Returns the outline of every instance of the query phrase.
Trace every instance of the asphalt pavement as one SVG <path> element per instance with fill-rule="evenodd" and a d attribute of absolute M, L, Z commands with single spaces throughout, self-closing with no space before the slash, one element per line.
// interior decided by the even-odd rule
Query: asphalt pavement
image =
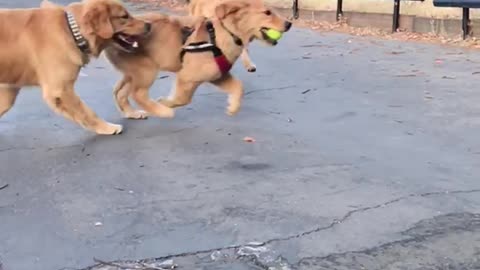
<path fill-rule="evenodd" d="M 381 270 L 480 269 L 480 55 L 478 51 L 436 45 L 384 40 L 333 33 L 321 33 L 295 27 L 272 49 L 255 41 L 250 52 L 258 68 L 257 73 L 247 73 L 239 63 L 232 72 L 244 81 L 246 94 L 242 111 L 234 118 L 225 115 L 226 95 L 206 84 L 198 90 L 191 105 L 178 110 L 175 119 L 124 120 L 116 110 L 111 94 L 113 85 L 120 77 L 102 57 L 82 69 L 76 89 L 81 98 L 104 119 L 125 125 L 124 134 L 116 136 L 96 136 L 54 114 L 42 101 L 40 91 L 35 88 L 22 90 L 15 107 L 0 120 L 0 260 L 5 270 L 120 269 L 128 264 L 170 267 L 174 264 L 180 269 L 264 269 Z M 173 74 L 161 74 L 151 92 L 153 97 L 169 94 Z M 2 7 L 37 6 L 39 1 L 0 1 Z M 254 138 L 255 142 L 244 142 L 246 136 Z"/>

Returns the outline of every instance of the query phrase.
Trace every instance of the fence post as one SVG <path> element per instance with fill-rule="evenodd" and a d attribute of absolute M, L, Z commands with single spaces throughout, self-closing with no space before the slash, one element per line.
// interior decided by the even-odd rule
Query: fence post
<path fill-rule="evenodd" d="M 340 21 L 340 20 L 343 16 L 343 0 L 337 0 L 337 4 L 336 17 L 336 21 Z"/>
<path fill-rule="evenodd" d="M 298 4 L 298 0 L 293 0 L 292 13 L 294 14 L 292 14 L 294 19 L 298 19 L 299 17 L 299 11 Z"/>
<path fill-rule="evenodd" d="M 470 33 L 470 15 L 469 8 L 463 8 L 462 23 L 463 37 L 464 41 Z"/>
<path fill-rule="evenodd" d="M 394 0 L 394 7 L 393 16 L 392 29 L 392 33 L 395 33 L 399 27 L 399 23 L 400 7 L 400 0 Z"/>

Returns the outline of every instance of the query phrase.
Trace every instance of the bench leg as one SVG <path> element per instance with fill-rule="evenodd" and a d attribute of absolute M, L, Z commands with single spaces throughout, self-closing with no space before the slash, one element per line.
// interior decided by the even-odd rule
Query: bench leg
<path fill-rule="evenodd" d="M 343 0 L 337 0 L 337 5 L 336 16 L 336 20 L 339 21 L 343 16 Z"/>
<path fill-rule="evenodd" d="M 400 7 L 400 0 L 394 0 L 394 7 L 393 16 L 392 29 L 392 33 L 395 33 L 399 27 L 399 23 Z"/>
<path fill-rule="evenodd" d="M 470 17 L 469 8 L 463 8 L 462 24 L 463 36 L 464 41 L 468 36 L 470 32 Z"/>

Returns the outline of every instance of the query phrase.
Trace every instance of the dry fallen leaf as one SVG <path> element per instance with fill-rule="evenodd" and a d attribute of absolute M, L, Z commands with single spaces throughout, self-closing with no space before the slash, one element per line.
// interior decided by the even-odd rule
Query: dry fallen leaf
<path fill-rule="evenodd" d="M 255 139 L 251 137 L 247 137 L 249 136 L 243 138 L 245 139 L 242 139 L 246 142 L 252 143 L 255 142 Z"/>

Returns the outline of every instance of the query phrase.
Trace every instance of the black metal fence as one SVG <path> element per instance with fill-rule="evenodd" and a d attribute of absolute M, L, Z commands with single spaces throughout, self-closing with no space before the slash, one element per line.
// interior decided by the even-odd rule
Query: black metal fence
<path fill-rule="evenodd" d="M 425 0 L 393 0 L 394 2 L 394 6 L 392 20 L 392 32 L 396 32 L 399 28 L 400 8 L 401 1 L 418 1 L 422 2 Z M 343 16 L 343 1 L 345 0 L 337 0 L 336 19 L 338 22 Z M 293 5 L 292 10 L 293 14 L 293 18 L 298 19 L 299 17 L 299 1 L 301 0 L 293 0 Z M 360 1 L 358 0 L 350 0 L 353 1 Z"/>

